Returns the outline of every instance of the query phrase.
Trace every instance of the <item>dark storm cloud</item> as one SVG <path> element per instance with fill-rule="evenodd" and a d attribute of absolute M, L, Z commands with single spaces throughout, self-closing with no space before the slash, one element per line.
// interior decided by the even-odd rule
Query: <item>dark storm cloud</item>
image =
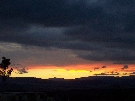
<path fill-rule="evenodd" d="M 135 15 L 135 0 L 0 0 L 0 35 L 1 33 L 0 40 L 3 41 L 10 42 L 14 42 L 26 45 L 31 45 L 47 47 L 55 47 L 67 49 L 80 50 L 86 51 L 86 53 L 77 52 L 78 57 L 89 60 L 96 61 L 113 61 L 114 63 L 133 62 L 135 61 L 135 51 L 134 53 L 135 45 Z M 31 26 L 35 26 L 34 28 Z"/>
<path fill-rule="evenodd" d="M 134 8 L 135 10 L 134 5 L 135 1 L 131 0 L 126 1 L 114 0 L 96 0 L 95 2 L 92 0 L 75 0 L 74 2 L 70 0 L 20 0 L 1 0 L 0 12 L 1 12 L 0 16 L 3 22 L 5 20 L 9 20 L 19 22 L 23 21 L 27 24 L 43 24 L 43 25 L 52 27 L 53 26 L 59 26 L 63 27 L 64 26 L 79 25 L 88 26 L 94 28 L 94 30 L 102 32 L 120 32 L 124 31 L 129 32 L 133 32 L 135 27 L 134 22 L 135 22 L 134 15 L 135 15 Z"/>
<path fill-rule="evenodd" d="M 114 61 L 114 63 L 117 62 L 118 64 L 118 60 L 120 63 L 121 61 L 125 61 L 125 63 L 129 63 L 134 60 L 135 60 L 135 53 L 132 52 L 134 51 L 128 50 L 120 49 L 122 50 L 118 49 L 107 49 L 109 50 L 105 49 L 107 50 L 100 50 L 88 52 L 82 53 L 84 54 L 78 53 L 79 55 L 78 56 L 85 59 L 93 61 Z"/>
<path fill-rule="evenodd" d="M 86 2 L 87 0 L 82 1 L 82 0 L 77 1 L 69 3 L 71 1 L 65 0 L 28 0 L 7 0 L 2 0 L 1 3 L 1 18 L 6 19 L 15 19 L 21 21 L 25 21 L 26 23 L 41 24 L 42 24 L 46 26 L 63 26 L 83 24 L 85 20 L 90 19 L 96 14 L 94 11 L 98 12 L 96 13 L 100 12 L 100 8 L 90 7 L 86 7 Z"/>

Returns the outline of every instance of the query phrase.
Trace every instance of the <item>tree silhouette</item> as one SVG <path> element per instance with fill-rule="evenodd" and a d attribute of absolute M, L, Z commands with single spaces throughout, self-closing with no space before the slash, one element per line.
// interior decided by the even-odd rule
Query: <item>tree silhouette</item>
<path fill-rule="evenodd" d="M 2 61 L 0 65 L 0 75 L 2 78 L 3 83 L 5 83 L 5 82 L 8 76 L 9 77 L 10 77 L 13 70 L 11 67 L 9 70 L 8 66 L 12 63 L 10 63 L 10 59 L 6 59 L 6 57 L 2 57 Z"/>

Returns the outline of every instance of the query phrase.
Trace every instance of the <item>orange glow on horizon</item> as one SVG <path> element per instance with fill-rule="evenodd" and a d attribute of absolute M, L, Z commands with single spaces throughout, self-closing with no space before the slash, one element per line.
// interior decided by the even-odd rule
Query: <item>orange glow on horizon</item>
<path fill-rule="evenodd" d="M 89 65 L 77 65 L 72 67 L 68 66 L 63 67 L 49 66 L 45 66 L 47 67 L 42 66 L 38 67 L 39 66 L 32 67 L 28 69 L 28 73 L 20 74 L 18 74 L 15 72 L 12 73 L 11 77 L 33 77 L 45 79 L 53 78 L 57 78 L 72 79 L 84 77 L 95 76 L 95 74 L 110 74 L 108 75 L 104 75 L 107 76 L 113 75 L 115 76 L 115 74 L 120 73 L 117 75 L 116 76 L 130 76 L 128 75 L 134 71 L 133 67 L 135 66 L 133 65 L 129 66 L 129 69 L 124 70 L 120 69 L 122 68 L 122 65 L 107 65 L 106 68 L 102 68 L 102 65 L 99 65 L 98 69 L 93 69 L 96 67 Z"/>

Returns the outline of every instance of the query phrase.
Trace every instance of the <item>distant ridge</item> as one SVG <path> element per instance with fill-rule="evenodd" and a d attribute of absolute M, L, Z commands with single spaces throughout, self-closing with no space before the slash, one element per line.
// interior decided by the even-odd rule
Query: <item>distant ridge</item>
<path fill-rule="evenodd" d="M 38 78 L 32 77 L 12 77 L 8 78 L 8 79 L 5 86 L 5 90 L 8 91 L 43 91 L 48 90 L 67 89 L 86 89 L 109 88 L 135 88 L 135 76 L 123 77 L 118 77 L 118 78 L 107 76 L 90 76 L 92 77 L 87 77 L 71 80 L 66 80 L 57 78 L 45 79 Z M 2 81 L 0 78 L 0 82 L 2 85 Z M 1 85 L 0 90 L 2 90 L 2 86 Z"/>

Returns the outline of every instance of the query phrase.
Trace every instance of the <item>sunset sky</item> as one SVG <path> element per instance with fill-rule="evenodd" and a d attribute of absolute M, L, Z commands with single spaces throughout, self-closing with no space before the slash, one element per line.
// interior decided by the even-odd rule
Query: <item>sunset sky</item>
<path fill-rule="evenodd" d="M 11 59 L 11 64 L 8 68 L 14 68 L 13 77 L 31 77 L 44 78 L 44 79 L 56 77 L 59 78 L 71 79 L 83 77 L 92 76 L 96 74 L 106 73 L 110 74 L 116 73 L 120 73 L 119 75 L 127 76 L 134 73 L 135 69 L 135 0 L 0 0 L 0 57 L 4 56 Z"/>

